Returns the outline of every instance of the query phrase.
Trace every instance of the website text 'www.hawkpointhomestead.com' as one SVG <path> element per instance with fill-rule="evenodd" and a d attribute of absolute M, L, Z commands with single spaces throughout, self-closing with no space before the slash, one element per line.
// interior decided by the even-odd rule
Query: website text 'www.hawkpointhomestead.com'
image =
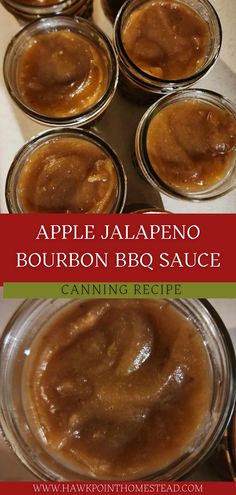
<path fill-rule="evenodd" d="M 183 493 L 200 494 L 204 494 L 203 485 L 200 483 L 141 483 L 140 484 L 132 483 L 125 484 L 121 483 L 109 483 L 105 484 L 93 483 L 38 483 L 33 485 L 33 489 L 34 493 L 45 494 L 43 493 L 52 494 L 69 494 L 82 493 L 87 494 L 91 493 L 96 494 L 104 494 L 102 493 L 111 494 L 131 494 L 170 493 L 179 494 Z"/>

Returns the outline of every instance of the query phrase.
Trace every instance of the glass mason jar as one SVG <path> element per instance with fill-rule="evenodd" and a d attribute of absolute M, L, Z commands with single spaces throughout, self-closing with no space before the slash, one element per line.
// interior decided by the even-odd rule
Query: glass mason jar
<path fill-rule="evenodd" d="M 85 129 L 71 129 L 61 128 L 60 130 L 54 129 L 39 134 L 26 143 L 18 152 L 9 170 L 6 182 L 6 203 L 10 213 L 18 213 L 39 212 L 64 213 L 68 212 L 71 203 L 73 213 L 84 213 L 78 209 L 79 205 L 77 195 L 81 196 L 81 200 L 85 207 L 84 211 L 86 214 L 86 204 L 89 210 L 86 188 L 85 180 L 89 181 L 83 168 L 82 179 L 79 173 L 79 166 L 75 161 L 73 165 L 69 154 L 67 149 L 63 157 L 63 149 L 59 150 L 58 167 L 56 159 L 51 163 L 52 167 L 49 172 L 50 167 L 44 158 L 48 151 L 43 151 L 44 155 L 42 159 L 44 167 L 41 173 L 37 170 L 37 179 L 41 186 L 36 182 L 31 184 L 28 174 L 30 170 L 29 163 L 32 171 L 33 164 L 37 169 L 40 163 L 32 163 L 32 157 L 36 156 L 42 149 L 47 150 L 45 146 L 49 146 L 49 159 L 52 152 L 55 159 L 55 152 L 50 151 L 50 146 L 55 143 L 68 146 L 68 140 L 74 140 L 75 145 L 84 142 L 96 147 L 101 155 L 100 160 L 108 160 L 113 167 L 112 174 L 107 174 L 107 200 L 105 204 L 106 194 L 101 198 L 102 193 L 97 196 L 97 205 L 95 191 L 98 195 L 99 182 L 94 181 L 94 194 L 90 197 L 93 213 L 120 213 L 125 205 L 127 190 L 127 181 L 123 166 L 119 159 L 111 147 L 99 137 Z M 103 163 L 98 172 L 95 162 L 92 171 L 86 172 L 93 175 L 103 174 Z M 75 181 L 77 176 L 73 170 L 74 164 L 78 169 L 78 179 L 77 190 Z M 71 198 L 73 193 L 77 199 L 73 210 L 73 202 Z M 73 141 L 70 145 L 69 151 L 73 156 Z M 112 181 L 113 187 L 109 189 L 109 180 Z M 68 180 L 68 174 L 72 174 L 72 179 Z M 30 205 L 30 211 L 23 205 Z M 31 194 L 31 199 L 27 198 L 27 194 Z M 101 206 L 104 200 L 104 212 Z M 67 169 L 63 171 L 61 164 Z M 31 178 L 35 179 L 33 171 Z M 38 205 L 36 208 L 36 194 Z M 55 171 L 51 170 L 55 165 Z M 89 189 L 91 195 L 91 183 Z M 100 181 L 105 180 L 103 176 Z M 83 184 L 85 189 L 81 188 Z"/>
<path fill-rule="evenodd" d="M 29 420 L 24 399 L 24 368 L 31 351 L 31 347 L 40 329 L 63 308 L 69 308 L 75 301 L 63 299 L 25 301 L 19 308 L 9 322 L 5 330 L 0 343 L 0 415 L 1 425 L 4 435 L 19 458 L 36 476 L 43 480 L 61 481 L 68 480 L 84 480 L 97 481 L 79 473 L 67 464 L 61 462 L 60 458 L 55 458 L 35 433 Z M 187 300 L 180 299 L 168 300 L 174 308 L 193 323 L 203 341 L 208 358 L 212 385 L 212 393 L 210 410 L 204 426 L 198 428 L 193 443 L 181 457 L 160 472 L 155 472 L 146 477 L 147 480 L 178 480 L 182 478 L 193 468 L 206 458 L 221 438 L 230 418 L 233 408 L 235 396 L 235 358 L 232 344 L 226 329 L 219 316 L 207 301 L 191 299 Z"/>
<path fill-rule="evenodd" d="M 115 93 L 118 80 L 118 65 L 116 55 L 111 42 L 103 32 L 94 25 L 85 19 L 59 16 L 40 19 L 26 26 L 14 37 L 8 46 L 4 60 L 4 77 L 6 86 L 10 95 L 14 101 L 23 112 L 34 120 L 43 124 L 54 126 L 77 126 L 90 124 L 102 114 L 110 103 Z M 49 61 L 42 69 L 40 64 L 34 63 L 39 55 L 42 60 L 48 55 Z M 80 46 L 81 54 L 76 62 L 74 42 Z M 95 71 L 93 67 L 99 67 L 99 72 Z M 37 49 L 41 50 L 37 56 Z M 72 39 L 67 38 L 72 35 Z"/>
<path fill-rule="evenodd" d="M 43 17 L 47 17 L 53 15 L 69 15 L 73 16 L 75 15 L 86 18 L 91 18 L 93 10 L 93 0 L 45 0 L 41 2 L 37 0 L 2 0 L 2 3 L 5 8 L 17 18 L 20 24 L 24 24 L 29 23 L 39 18 Z"/>
<path fill-rule="evenodd" d="M 132 14 L 140 8 L 149 4 L 156 5 L 149 0 L 132 0 L 126 2 L 120 10 L 115 23 L 114 43 L 118 55 L 120 70 L 121 87 L 128 97 L 138 103 L 146 103 L 155 101 L 157 97 L 175 91 L 184 89 L 192 85 L 201 79 L 212 68 L 218 57 L 220 51 L 222 40 L 222 31 L 220 22 L 216 12 L 208 0 L 178 0 L 178 4 L 190 7 L 206 22 L 209 30 L 208 52 L 202 65 L 191 75 L 176 79 L 163 79 L 154 75 L 145 71 L 131 60 L 126 51 L 123 41 L 123 32 Z M 171 43 L 175 44 L 176 42 L 174 38 L 175 34 L 173 31 L 173 39 Z"/>
<path fill-rule="evenodd" d="M 236 153 L 234 144 L 230 153 L 225 153 L 227 160 L 227 167 L 220 162 L 220 167 L 225 171 L 222 176 L 218 175 L 211 177 L 212 185 L 208 181 L 204 187 L 201 184 L 196 186 L 195 189 L 191 189 L 192 185 L 184 184 L 180 182 L 179 177 L 185 170 L 189 163 L 184 164 L 182 156 L 178 163 L 178 169 L 176 162 L 177 152 L 169 136 L 159 135 L 163 145 L 162 154 L 165 148 L 166 170 L 170 175 L 170 166 L 173 167 L 173 177 L 171 176 L 172 182 L 167 182 L 166 175 L 165 179 L 158 176 L 157 163 L 153 167 L 151 159 L 153 159 L 153 152 L 148 149 L 147 142 L 151 143 L 149 131 L 151 125 L 154 121 L 155 117 L 159 116 L 161 112 L 168 109 L 171 110 L 172 105 L 189 103 L 194 106 L 199 103 L 209 105 L 208 109 L 213 109 L 225 111 L 224 118 L 227 116 L 232 124 L 233 130 L 232 132 L 234 141 L 236 140 L 236 109 L 234 104 L 227 99 L 220 95 L 211 91 L 194 89 L 186 89 L 185 91 L 173 93 L 160 99 L 149 108 L 142 118 L 137 128 L 135 142 L 135 165 L 137 165 L 139 170 L 149 183 L 163 193 L 171 197 L 194 201 L 215 199 L 222 196 L 235 188 L 236 184 Z M 196 143 L 196 133 L 191 136 L 191 128 L 188 124 L 191 120 L 191 114 L 189 114 L 189 121 L 183 122 L 182 134 L 189 141 L 181 144 L 182 148 L 177 148 L 185 152 L 187 144 L 190 143 L 190 147 L 199 147 L 200 155 L 206 143 Z M 206 159 L 209 170 L 212 174 L 214 164 L 213 160 L 214 156 L 213 151 Z M 205 138 L 206 134 L 202 128 L 200 138 Z M 194 155 L 194 150 L 190 149 L 188 157 Z M 191 170 L 192 176 L 194 179 L 194 173 L 198 173 L 197 169 Z M 177 105 L 173 110 L 176 119 L 177 111 Z M 224 153 L 219 151 L 220 161 Z M 175 130 L 173 126 L 170 128 L 172 135 Z M 194 158 L 191 163 L 195 166 Z M 176 178 L 176 184 L 172 181 Z M 187 168 L 186 177 L 189 172 Z M 157 150 L 157 143 L 154 144 Z M 182 126 L 182 121 L 180 116 L 180 121 Z M 204 172 L 206 175 L 206 168 Z"/>
<path fill-rule="evenodd" d="M 101 0 L 101 4 L 104 12 L 107 17 L 111 22 L 113 24 L 114 24 L 117 14 L 121 7 L 125 2 L 127 0 Z"/>

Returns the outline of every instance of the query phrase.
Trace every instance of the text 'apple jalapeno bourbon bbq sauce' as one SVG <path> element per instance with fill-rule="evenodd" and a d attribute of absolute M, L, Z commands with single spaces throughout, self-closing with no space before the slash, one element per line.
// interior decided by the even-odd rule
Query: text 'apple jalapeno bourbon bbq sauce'
<path fill-rule="evenodd" d="M 50 453 L 64 464 L 75 469 L 78 473 L 104 479 L 118 479 L 143 476 L 157 471 L 171 464 L 189 449 L 199 432 L 204 432 L 209 416 L 212 391 L 209 362 L 202 338 L 194 325 L 168 302 L 156 300 L 105 300 L 73 303 L 59 312 L 41 329 L 32 346 L 25 366 L 22 385 L 26 412 L 32 428 Z"/>
<path fill-rule="evenodd" d="M 69 138 L 54 139 L 48 143 L 43 144 L 28 157 L 19 176 L 17 191 L 18 200 L 23 213 L 108 213 L 112 211 L 117 199 L 118 183 L 116 169 L 110 157 L 98 146 L 85 139 Z"/>
<path fill-rule="evenodd" d="M 122 32 L 122 39 L 125 50 L 131 61 L 143 71 L 155 77 L 167 80 L 176 80 L 186 78 L 197 72 L 205 62 L 209 53 L 210 39 L 210 34 L 207 22 L 196 12 L 192 8 L 177 1 L 167 0 L 155 0 L 157 1 L 148 2 L 133 11 L 128 18 Z"/>
<path fill-rule="evenodd" d="M 50 31 L 42 34 L 35 35 L 21 57 L 18 70 L 18 85 L 22 100 L 28 107 L 39 114 L 54 117 L 64 117 L 77 115 L 87 110 L 99 101 L 107 89 L 108 79 L 107 61 L 100 47 L 84 37 L 69 30 L 60 30 L 54 32 Z"/>
<path fill-rule="evenodd" d="M 224 178 L 232 166 L 236 143 L 236 122 L 234 116 L 228 111 L 207 103 L 193 100 L 173 103 L 158 112 L 149 125 L 147 136 L 147 152 L 151 165 L 161 180 L 174 189 L 182 191 L 190 191 L 206 190 L 214 186 Z"/>

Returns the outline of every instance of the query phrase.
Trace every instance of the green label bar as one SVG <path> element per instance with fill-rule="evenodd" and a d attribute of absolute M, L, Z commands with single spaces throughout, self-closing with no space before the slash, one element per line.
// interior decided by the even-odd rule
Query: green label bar
<path fill-rule="evenodd" d="M 149 297 L 167 298 L 236 298 L 236 283 L 155 283 L 90 283 L 78 283 L 5 283 L 3 291 L 4 298 L 24 298 L 28 299 L 41 298 L 74 298 L 85 299 L 89 298 L 93 299 L 112 298 L 151 298 Z"/>

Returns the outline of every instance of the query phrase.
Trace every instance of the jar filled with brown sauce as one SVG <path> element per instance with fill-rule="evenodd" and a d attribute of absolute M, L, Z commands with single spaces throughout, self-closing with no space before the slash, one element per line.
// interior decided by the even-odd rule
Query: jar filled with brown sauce
<path fill-rule="evenodd" d="M 85 19 L 60 16 L 41 19 L 27 26 L 14 37 L 7 49 L 4 61 L 4 76 L 6 85 L 10 95 L 18 106 L 29 116 L 33 119 L 44 124 L 55 126 L 74 125 L 83 125 L 91 123 L 102 114 L 110 103 L 114 95 L 118 80 L 118 66 L 115 52 L 109 39 L 94 25 Z"/>
<path fill-rule="evenodd" d="M 21 460 L 41 479 L 54 480 L 178 480 L 204 459 L 222 436 L 233 408 L 235 361 L 232 344 L 222 321 L 207 301 L 173 299 L 109 299 L 41 300 L 27 301 L 21 306 L 8 325 L 2 338 L 0 346 L 1 379 L 0 384 L 1 426 L 6 437 Z"/>
<path fill-rule="evenodd" d="M 205 90 L 186 90 L 162 98 L 145 113 L 139 124 L 136 135 L 135 146 L 136 162 L 145 178 L 156 188 L 168 195 L 182 199 L 197 200 L 213 199 L 227 193 L 236 186 L 236 108 L 230 101 L 215 93 Z"/>
<path fill-rule="evenodd" d="M 93 133 L 83 129 L 60 130 L 47 131 L 38 135 L 23 146 L 16 156 L 9 171 L 6 184 L 6 202 L 10 213 L 118 213 L 122 211 L 125 203 L 126 195 L 126 177 L 122 164 L 110 146 Z"/>
<path fill-rule="evenodd" d="M 127 96 L 138 102 L 154 101 L 158 96 L 188 87 L 200 80 L 214 64 L 219 54 L 222 36 L 219 18 L 211 4 L 206 0 L 133 0 L 124 4 L 119 12 L 115 25 L 115 45 L 118 55 L 121 74 L 121 85 Z"/>

